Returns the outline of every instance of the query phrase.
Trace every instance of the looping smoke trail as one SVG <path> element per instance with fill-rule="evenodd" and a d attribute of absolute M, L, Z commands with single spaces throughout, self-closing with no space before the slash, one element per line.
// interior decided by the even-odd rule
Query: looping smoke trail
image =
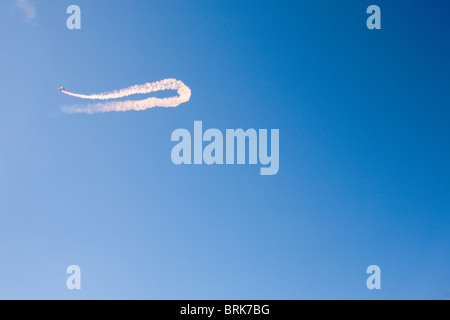
<path fill-rule="evenodd" d="M 165 79 L 160 81 L 141 85 L 136 85 L 128 88 L 100 94 L 85 95 L 62 91 L 65 94 L 83 99 L 102 100 L 116 99 L 132 95 L 141 94 L 146 94 L 159 91 L 168 90 L 177 90 L 178 96 L 166 98 L 159 98 L 151 97 L 146 99 L 140 100 L 115 101 L 102 103 L 90 104 L 82 106 L 75 105 L 73 106 L 64 106 L 60 109 L 65 113 L 88 113 L 86 114 L 101 113 L 115 111 L 128 111 L 132 110 L 139 111 L 157 107 L 176 107 L 190 100 L 191 94 L 191 90 L 181 81 L 174 79 Z"/>

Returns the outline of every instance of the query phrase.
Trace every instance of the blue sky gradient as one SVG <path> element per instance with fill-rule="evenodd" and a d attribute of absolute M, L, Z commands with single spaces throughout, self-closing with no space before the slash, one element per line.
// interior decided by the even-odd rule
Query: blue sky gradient
<path fill-rule="evenodd" d="M 418 1 L 229 1 L 111 1 L 101 0 L 51 1 L 29 0 L 36 8 L 36 17 L 28 20 L 14 0 L 0 1 L 0 223 L 0 299 L 346 299 L 444 299 L 450 296 L 450 129 L 450 52 L 448 16 L 450 3 Z M 274 176 L 259 176 L 259 165 L 175 166 L 171 160 L 171 133 L 178 128 L 193 130 L 194 120 L 202 120 L 205 129 L 280 129 L 280 172 Z M 176 108 L 89 115 L 65 115 L 59 111 L 62 105 L 81 102 L 56 91 L 60 85 L 73 92 L 98 93 L 167 78 L 180 79 L 192 89 L 191 101 Z M 82 291 L 69 291 L 66 287 L 66 266 L 78 264 L 82 271 Z M 366 287 L 366 268 L 375 263 L 382 271 L 382 290 L 369 291 Z M 82 30 L 66 29 L 66 8 L 75 3 L 82 9 Z M 366 29 L 366 8 L 375 3 L 382 9 L 382 30 Z"/>

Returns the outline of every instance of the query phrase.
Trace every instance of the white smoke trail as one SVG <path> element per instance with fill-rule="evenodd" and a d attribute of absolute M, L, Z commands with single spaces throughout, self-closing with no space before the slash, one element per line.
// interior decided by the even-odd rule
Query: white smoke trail
<path fill-rule="evenodd" d="M 102 103 L 90 104 L 82 106 L 75 105 L 73 106 L 65 106 L 61 108 L 62 112 L 67 113 L 88 113 L 86 114 L 101 113 L 115 111 L 125 111 L 134 110 L 138 111 L 156 107 L 176 107 L 190 100 L 191 94 L 191 90 L 181 81 L 174 79 L 165 79 L 160 81 L 141 85 L 136 85 L 128 88 L 105 93 L 86 95 L 62 91 L 65 94 L 83 99 L 102 100 L 116 99 L 132 95 L 141 94 L 146 94 L 159 91 L 168 90 L 177 90 L 178 96 L 167 98 L 158 98 L 152 97 L 142 100 L 137 100 L 117 101 Z"/>

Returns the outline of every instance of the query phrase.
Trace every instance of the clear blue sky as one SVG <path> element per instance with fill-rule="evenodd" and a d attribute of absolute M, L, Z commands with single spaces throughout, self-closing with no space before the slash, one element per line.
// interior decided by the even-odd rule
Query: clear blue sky
<path fill-rule="evenodd" d="M 28 20 L 13 0 L 0 1 L 0 279 L 0 298 L 115 299 L 442 299 L 450 296 L 450 82 L 449 3 L 418 1 L 184 1 L 28 0 L 36 6 L 36 18 Z M 280 129 L 280 172 L 274 176 L 259 176 L 259 166 L 175 166 L 171 161 L 171 132 L 179 127 L 193 130 L 194 120 L 202 120 L 205 128 Z M 61 84 L 73 92 L 96 93 L 172 77 L 183 81 L 192 89 L 192 99 L 178 108 L 89 115 L 66 115 L 59 112 L 61 105 L 81 102 L 56 91 Z M 82 270 L 82 291 L 69 291 L 66 287 L 66 267 L 76 263 Z M 366 287 L 366 268 L 374 263 L 382 269 L 382 291 L 369 291 Z M 66 28 L 66 8 L 75 3 L 82 9 L 82 31 L 71 31 Z M 375 3 L 382 9 L 382 30 L 368 31 L 366 8 Z"/>

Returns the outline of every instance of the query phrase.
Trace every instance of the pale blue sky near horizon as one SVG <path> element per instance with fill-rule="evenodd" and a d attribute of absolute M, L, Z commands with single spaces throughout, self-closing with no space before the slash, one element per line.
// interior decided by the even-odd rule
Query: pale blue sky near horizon
<path fill-rule="evenodd" d="M 412 0 L 386 1 L 202 1 L 94 0 L 54 1 L 28 0 L 36 9 L 36 16 L 28 18 L 14 0 L 0 2 L 0 229 L 0 299 L 448 299 L 450 294 L 450 156 L 449 3 Z M 280 129 L 280 170 L 276 176 L 259 176 L 260 165 L 176 166 L 171 162 L 171 133 L 180 127 L 192 131 L 195 120 L 201 120 L 205 129 Z M 138 112 L 68 115 L 59 112 L 61 105 L 84 102 L 57 92 L 59 85 L 78 93 L 97 93 L 165 79 L 178 78 L 192 89 L 191 101 L 172 109 L 159 108 Z M 66 267 L 73 264 L 82 267 L 82 291 L 68 291 Z M 75 3 L 82 10 L 82 30 L 66 29 L 66 8 Z M 375 263 L 382 270 L 382 290 L 366 289 L 366 268 Z M 366 8 L 375 3 L 382 9 L 382 30 L 368 30 Z"/>

